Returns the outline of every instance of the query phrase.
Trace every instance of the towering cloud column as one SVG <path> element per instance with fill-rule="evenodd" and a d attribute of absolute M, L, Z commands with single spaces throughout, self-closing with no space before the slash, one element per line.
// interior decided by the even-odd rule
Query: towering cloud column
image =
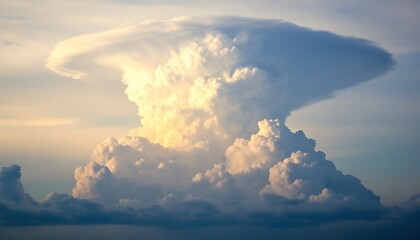
<path fill-rule="evenodd" d="M 379 206 L 379 198 L 363 186 L 357 178 L 340 173 L 322 152 L 315 151 L 315 141 L 307 138 L 301 130 L 293 134 L 283 123 L 293 110 L 320 100 L 332 97 L 335 91 L 353 86 L 385 73 L 394 64 L 390 54 L 366 40 L 338 36 L 328 32 L 312 30 L 281 21 L 231 17 L 182 17 L 168 20 L 146 22 L 105 32 L 76 37 L 57 44 L 47 63 L 47 67 L 59 74 L 77 79 L 97 80 L 97 84 L 107 84 L 102 79 L 120 74 L 129 100 L 137 104 L 140 126 L 119 139 L 109 139 L 97 146 L 88 165 L 76 169 L 73 195 L 78 198 L 85 198 L 107 204 L 116 204 L 142 207 L 152 204 L 169 207 L 176 203 L 200 200 L 225 211 L 239 214 L 240 209 L 266 209 L 275 206 L 304 206 L 309 205 L 367 207 Z"/>

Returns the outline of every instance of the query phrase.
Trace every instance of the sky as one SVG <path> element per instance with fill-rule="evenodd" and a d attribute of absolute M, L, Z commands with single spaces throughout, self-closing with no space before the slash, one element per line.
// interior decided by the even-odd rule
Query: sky
<path fill-rule="evenodd" d="M 334 1 L 328 0 L 300 1 L 111 1 L 9 1 L 0 2 L 0 151 L 1 179 L 2 235 L 23 240 L 26 233 L 34 232 L 47 239 L 56 236 L 45 232 L 64 233 L 80 228 L 89 236 L 108 231 L 109 238 L 123 231 L 126 240 L 143 233 L 149 239 L 165 239 L 174 233 L 192 238 L 216 228 L 227 238 L 240 231 L 231 225 L 244 224 L 254 228 L 256 233 L 268 233 L 300 239 L 298 228 L 320 239 L 325 237 L 317 227 L 336 234 L 340 228 L 349 238 L 371 232 L 372 236 L 385 229 L 399 235 L 403 225 L 418 226 L 420 164 L 417 147 L 420 142 L 420 69 L 419 1 Z M 105 231 L 101 224 L 117 224 Z M 399 221 L 385 222 L 390 215 Z M 193 228 L 182 227 L 196 221 Z M 51 227 L 54 221 L 65 225 Z M 354 226 L 360 226 L 360 232 L 353 232 Z M 119 216 L 120 222 L 112 221 L 113 216 Z M 92 229 L 80 224 L 95 224 Z"/>

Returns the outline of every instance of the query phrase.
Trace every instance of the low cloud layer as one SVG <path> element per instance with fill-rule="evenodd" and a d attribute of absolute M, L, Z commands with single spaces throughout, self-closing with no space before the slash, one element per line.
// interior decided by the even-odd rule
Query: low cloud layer
<path fill-rule="evenodd" d="M 2 168 L 0 203 L 5 212 L 0 218 L 5 225 L 24 225 L 62 223 L 80 224 L 95 223 L 107 223 L 168 226 L 172 227 L 235 224 L 249 224 L 280 227 L 316 225 L 336 220 L 355 219 L 366 220 L 379 219 L 387 212 L 381 205 L 378 197 L 355 177 L 339 171 L 323 152 L 316 150 L 316 143 L 301 131 L 293 132 L 283 124 L 291 112 L 305 105 L 333 96 L 335 91 L 353 86 L 383 74 L 393 66 L 390 54 L 366 40 L 343 37 L 327 32 L 312 30 L 281 21 L 230 17 L 184 17 L 161 21 L 152 21 L 99 33 L 76 37 L 57 44 L 45 66 L 59 74 L 77 79 L 96 80 L 96 84 L 105 84 L 109 77 L 121 75 L 129 100 L 137 104 L 141 127 L 118 139 L 109 138 L 95 148 L 89 163 L 74 170 L 76 183 L 70 195 L 52 193 L 41 203 L 35 202 L 24 192 L 20 182 L 20 169 L 16 166 Z"/>

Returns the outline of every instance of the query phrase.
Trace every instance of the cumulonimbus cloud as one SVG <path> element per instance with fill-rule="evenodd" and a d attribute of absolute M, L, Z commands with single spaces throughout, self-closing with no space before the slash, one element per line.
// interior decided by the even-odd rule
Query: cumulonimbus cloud
<path fill-rule="evenodd" d="M 256 123 L 263 119 L 278 119 L 283 122 L 290 112 L 306 104 L 330 97 L 334 92 L 373 78 L 386 72 L 393 64 L 390 54 L 368 42 L 360 39 L 341 37 L 328 32 L 311 30 L 278 20 L 267 20 L 226 17 L 184 17 L 168 20 L 147 22 L 99 33 L 75 37 L 57 44 L 47 62 L 46 66 L 57 73 L 77 79 L 83 78 L 101 81 L 108 76 L 122 75 L 122 81 L 127 86 L 126 91 L 129 100 L 137 104 L 138 113 L 141 118 L 141 127 L 137 134 L 165 147 L 187 149 L 202 147 L 219 142 L 230 144 L 237 136 L 246 137 L 258 130 Z"/>
<path fill-rule="evenodd" d="M 353 86 L 383 74 L 392 67 L 393 61 L 389 53 L 365 40 L 340 36 L 324 31 L 316 31 L 281 21 L 233 17 L 184 17 L 168 20 L 147 22 L 99 33 L 75 37 L 57 44 L 45 66 L 59 74 L 77 79 L 96 79 L 98 84 L 107 84 L 99 80 L 119 73 L 126 88 L 128 99 L 137 104 L 141 126 L 120 139 L 109 138 L 95 148 L 90 163 L 75 170 L 76 183 L 71 196 L 53 194 L 42 204 L 43 210 L 53 206 L 63 211 L 62 203 L 67 201 L 73 207 L 79 204 L 97 204 L 96 210 L 106 215 L 119 214 L 127 222 L 136 221 L 140 224 L 160 224 L 161 216 L 166 216 L 167 224 L 178 222 L 194 222 L 202 224 L 257 222 L 261 224 L 272 222 L 284 223 L 291 215 L 296 222 L 307 222 L 321 215 L 324 219 L 369 218 L 382 212 L 379 198 L 356 178 L 338 171 L 322 152 L 315 150 L 315 141 L 306 137 L 302 131 L 292 132 L 283 124 L 290 112 L 305 105 L 333 96 L 335 91 Z M 82 207 L 74 220 L 91 212 Z"/>

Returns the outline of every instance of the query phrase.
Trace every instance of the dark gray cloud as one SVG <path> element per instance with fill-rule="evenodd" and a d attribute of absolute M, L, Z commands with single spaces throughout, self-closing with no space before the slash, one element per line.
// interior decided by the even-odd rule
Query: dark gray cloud
<path fill-rule="evenodd" d="M 202 200 L 183 200 L 169 201 L 137 207 L 136 206 L 106 205 L 83 199 L 77 199 L 67 194 L 51 193 L 40 203 L 33 200 L 24 190 L 20 181 L 20 168 L 16 164 L 9 167 L 3 167 L 0 173 L 1 179 L 0 221 L 3 226 L 22 226 L 68 224 L 82 225 L 87 224 L 107 224 L 154 225 L 172 228 L 190 228 L 202 226 L 211 226 L 235 224 L 259 225 L 279 228 L 317 225 L 321 223 L 347 219 L 361 219 L 370 220 L 380 218 L 384 213 L 384 209 L 377 207 L 365 208 L 346 206 L 326 207 L 302 206 L 298 203 L 292 204 L 287 204 L 271 201 L 271 204 L 282 206 L 282 211 L 270 210 L 256 210 L 238 209 L 234 212 L 227 212 L 208 201 Z"/>
<path fill-rule="evenodd" d="M 22 205 L 36 205 L 35 201 L 31 197 L 31 196 L 24 192 L 24 188 L 20 180 L 21 178 L 21 170 L 20 166 L 14 164 L 8 167 L 2 167 L 0 173 L 0 202 L 6 203 L 19 206 Z"/>
<path fill-rule="evenodd" d="M 279 203 L 280 198 L 271 199 L 271 204 L 283 206 L 283 212 L 269 211 L 260 211 L 248 212 L 244 209 L 234 214 L 223 212 L 211 203 L 202 200 L 176 201 L 136 208 L 127 206 L 107 206 L 87 200 L 77 199 L 66 194 L 51 193 L 40 203 L 34 201 L 25 193 L 20 180 L 20 168 L 16 164 L 9 167 L 3 167 L 0 173 L 1 186 L 0 205 L 0 237 L 6 239 L 54 239 L 59 235 L 64 239 L 88 239 L 100 237 L 104 239 L 133 239 L 141 236 L 145 239 L 172 239 L 176 236 L 186 239 L 231 239 L 236 236 L 245 239 L 271 239 L 275 237 L 284 237 L 288 239 L 299 239 L 310 236 L 314 239 L 324 239 L 330 237 L 344 239 L 353 239 L 359 237 L 369 237 L 369 239 L 417 239 L 420 235 L 418 228 L 420 221 L 420 212 L 415 203 L 418 198 L 417 194 L 398 207 L 391 208 L 383 207 L 364 208 L 347 206 L 326 207 L 302 206 L 297 202 Z"/>

